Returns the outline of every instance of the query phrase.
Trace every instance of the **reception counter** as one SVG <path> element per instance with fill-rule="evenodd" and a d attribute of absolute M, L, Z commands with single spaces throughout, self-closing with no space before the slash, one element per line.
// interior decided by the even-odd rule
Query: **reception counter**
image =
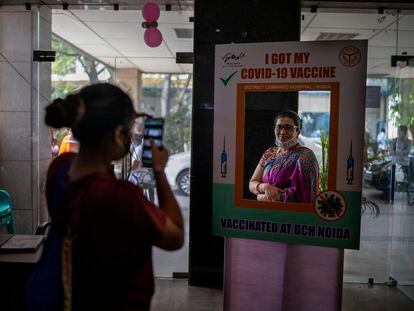
<path fill-rule="evenodd" d="M 26 309 L 25 302 L 25 291 L 31 275 L 34 266 L 40 258 L 43 249 L 43 245 L 41 245 L 34 251 L 19 251 L 13 250 L 9 252 L 5 250 L 1 250 L 0 255 L 0 272 L 1 286 L 2 290 L 0 292 L 1 310 L 22 311 Z M 0 235 L 1 242 L 4 242 L 5 235 Z"/>

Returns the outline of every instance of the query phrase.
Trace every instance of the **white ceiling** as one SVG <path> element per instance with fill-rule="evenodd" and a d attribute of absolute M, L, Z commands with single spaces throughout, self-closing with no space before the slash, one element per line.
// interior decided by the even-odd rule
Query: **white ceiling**
<path fill-rule="evenodd" d="M 320 33 L 326 32 L 333 33 L 342 33 L 359 34 L 353 39 L 364 39 L 368 40 L 368 74 L 374 76 L 388 75 L 393 76 L 407 76 L 414 77 L 413 67 L 402 69 L 390 66 L 391 60 L 391 55 L 406 53 L 409 55 L 414 55 L 414 15 L 398 15 L 398 49 L 396 49 L 397 35 L 397 14 L 386 14 L 342 13 L 305 13 L 302 23 L 302 29 L 301 40 L 307 41 L 316 39 Z"/>
<path fill-rule="evenodd" d="M 122 10 L 117 11 L 109 10 L 54 10 L 52 18 L 52 32 L 87 53 L 116 68 L 137 68 L 144 72 L 160 72 L 183 73 L 192 72 L 192 65 L 175 63 L 176 52 L 193 52 L 193 39 L 178 39 L 173 28 L 193 29 L 193 23 L 189 23 L 189 19 L 194 13 L 190 11 L 161 11 L 158 27 L 163 36 L 163 42 L 158 48 L 150 48 L 143 41 L 144 30 L 140 24 L 144 21 L 140 11 Z"/>
<path fill-rule="evenodd" d="M 53 10 L 52 30 L 55 34 L 91 55 L 114 67 L 121 68 L 137 68 L 144 72 L 161 72 L 182 73 L 192 72 L 192 64 L 175 64 L 175 52 L 191 52 L 193 48 L 193 39 L 178 39 L 173 28 L 184 28 L 193 29 L 193 23 L 189 21 L 189 17 L 193 16 L 193 11 L 162 11 L 159 20 L 159 28 L 163 35 L 163 43 L 157 48 L 148 48 L 143 40 L 144 29 L 140 26 L 143 21 L 141 11 L 121 10 L 117 11 L 109 10 Z M 390 66 L 390 56 L 396 53 L 396 39 L 397 15 L 386 12 L 386 14 L 342 13 L 321 12 L 317 13 L 305 12 L 302 22 L 301 41 L 315 40 L 321 32 L 336 33 L 354 33 L 359 35 L 353 39 L 367 39 L 369 43 L 368 75 L 401 75 L 401 70 Z M 409 55 L 414 55 L 414 15 L 406 15 L 400 14 L 398 21 L 398 54 L 405 52 Z M 414 71 L 412 67 L 403 69 L 403 74 L 414 78 Z"/>

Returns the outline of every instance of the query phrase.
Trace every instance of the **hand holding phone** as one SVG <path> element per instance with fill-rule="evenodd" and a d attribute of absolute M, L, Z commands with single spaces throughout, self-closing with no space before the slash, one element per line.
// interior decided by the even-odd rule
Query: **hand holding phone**
<path fill-rule="evenodd" d="M 163 172 L 167 163 L 168 159 L 168 152 L 166 148 L 165 147 L 159 148 L 151 138 L 150 143 L 151 143 L 152 157 L 152 167 L 155 173 L 156 172 Z"/>
<path fill-rule="evenodd" d="M 163 131 L 164 121 L 162 118 L 146 118 L 144 125 L 144 137 L 143 144 L 142 163 L 144 167 L 153 167 L 153 153 L 152 144 L 156 145 L 157 147 L 161 149 L 163 145 L 162 144 Z"/>

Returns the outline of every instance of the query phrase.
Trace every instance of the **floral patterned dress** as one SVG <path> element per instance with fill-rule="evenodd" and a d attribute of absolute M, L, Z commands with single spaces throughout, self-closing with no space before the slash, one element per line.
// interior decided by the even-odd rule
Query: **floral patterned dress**
<path fill-rule="evenodd" d="M 284 191 L 281 195 L 281 200 L 285 202 L 310 203 L 315 202 L 318 190 L 319 172 L 319 168 L 317 160 L 311 149 L 298 145 L 287 153 L 282 153 L 278 147 L 272 147 L 265 151 L 259 163 L 264 170 L 262 178 L 262 182 L 270 184 Z"/>

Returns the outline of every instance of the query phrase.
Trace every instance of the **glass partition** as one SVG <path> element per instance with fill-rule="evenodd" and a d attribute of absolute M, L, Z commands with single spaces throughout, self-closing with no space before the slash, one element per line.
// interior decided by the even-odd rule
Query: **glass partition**
<path fill-rule="evenodd" d="M 75 46 L 68 42 L 52 34 L 52 48 L 56 53 L 56 60 L 52 64 L 51 70 L 52 84 L 52 88 L 51 99 L 53 100 L 60 97 L 64 97 L 79 90 L 88 84 L 100 82 L 110 82 L 114 81 L 113 68 L 107 64 L 100 61 L 81 51 Z M 65 152 L 77 152 L 79 148 L 79 144 L 74 138 L 70 130 L 66 128 L 60 129 L 50 129 L 52 137 L 51 140 L 51 148 L 52 158 Z"/>
<path fill-rule="evenodd" d="M 325 23 L 324 27 L 335 32 L 347 33 L 342 24 L 353 20 L 353 39 L 368 39 L 368 72 L 366 102 L 365 142 L 364 157 L 364 175 L 361 229 L 361 242 L 359 251 L 345 250 L 344 275 L 344 282 L 367 282 L 395 284 L 410 297 L 414 297 L 414 262 L 413 249 L 414 185 L 413 181 L 414 155 L 412 140 L 414 132 L 414 76 L 413 63 L 398 61 L 391 67 L 391 55 L 413 55 L 411 32 L 414 24 L 414 16 L 405 13 L 389 11 L 383 14 L 360 14 L 332 13 L 338 22 L 334 25 Z M 327 12 L 324 16 L 325 21 L 332 20 Z"/>
<path fill-rule="evenodd" d="M 414 132 L 414 58 L 410 61 L 401 61 L 397 62 L 395 78 L 390 96 L 389 119 L 389 151 L 391 163 L 391 191 L 390 196 L 393 203 L 392 219 L 390 230 L 390 276 L 400 290 L 410 297 L 414 299 L 414 188 L 414 146 L 413 142 Z M 398 32 L 400 40 L 397 50 L 401 53 L 408 54 L 405 47 L 409 38 L 405 38 L 410 25 L 414 25 L 414 15 L 407 15 L 400 20 Z M 413 50 L 408 55 L 413 55 Z"/>
<path fill-rule="evenodd" d="M 158 277 L 171 277 L 177 273 L 188 273 L 189 204 L 190 186 L 190 161 L 192 86 L 192 74 L 186 73 L 143 73 L 138 68 L 139 58 L 114 58 L 114 82 L 130 95 L 138 112 L 143 112 L 151 116 L 164 119 L 163 143 L 169 151 L 170 156 L 165 170 L 167 178 L 178 202 L 184 217 L 185 229 L 185 243 L 183 248 L 172 254 L 154 247 L 154 274 Z M 149 199 L 155 203 L 158 202 L 155 186 L 155 182 L 151 169 L 142 166 L 141 160 L 144 129 L 144 118 L 139 118 L 135 121 L 131 152 L 124 160 L 115 164 L 115 169 L 121 172 L 123 177 L 140 186 Z"/>

